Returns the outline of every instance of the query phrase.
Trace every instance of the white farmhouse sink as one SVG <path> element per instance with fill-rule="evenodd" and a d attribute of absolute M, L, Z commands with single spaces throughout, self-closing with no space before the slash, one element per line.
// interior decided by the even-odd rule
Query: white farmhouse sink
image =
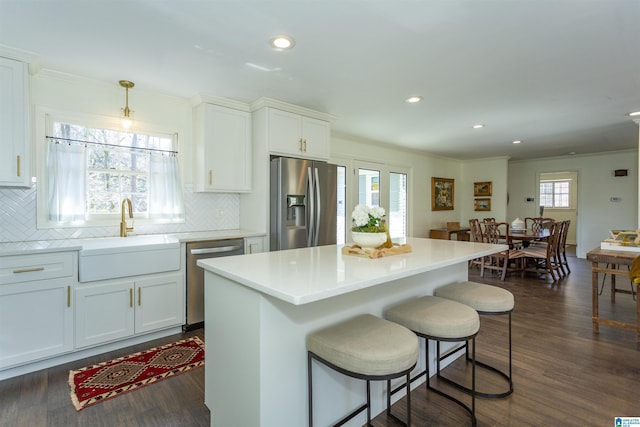
<path fill-rule="evenodd" d="M 145 235 L 138 236 L 103 238 L 82 241 L 82 249 L 79 253 L 79 282 L 86 282 L 170 271 L 180 269 L 180 243 L 177 238 L 165 235 Z"/>

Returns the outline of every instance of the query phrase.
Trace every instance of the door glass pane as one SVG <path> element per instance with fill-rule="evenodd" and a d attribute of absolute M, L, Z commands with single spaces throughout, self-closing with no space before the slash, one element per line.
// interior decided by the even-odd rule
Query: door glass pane
<path fill-rule="evenodd" d="M 346 213 L 346 167 L 342 166 L 337 166 L 337 212 L 336 235 L 336 244 L 345 244 L 346 232 L 346 222 L 347 218 Z"/>
<path fill-rule="evenodd" d="M 389 199 L 389 211 L 387 217 L 389 229 L 390 238 L 406 238 L 407 206 L 407 174 L 390 172 L 389 177 L 390 182 Z"/>
<path fill-rule="evenodd" d="M 380 171 L 364 169 L 359 169 L 358 201 L 358 204 L 366 205 L 371 207 L 380 206 L 380 198 L 379 194 L 380 188 Z"/>

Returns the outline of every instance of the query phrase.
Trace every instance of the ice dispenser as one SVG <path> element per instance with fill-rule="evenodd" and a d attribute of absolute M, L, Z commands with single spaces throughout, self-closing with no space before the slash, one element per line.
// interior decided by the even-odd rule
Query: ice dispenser
<path fill-rule="evenodd" d="M 305 210 L 306 206 L 306 195 L 286 195 L 287 205 L 287 214 L 285 226 L 289 227 L 306 227 L 306 214 Z"/>

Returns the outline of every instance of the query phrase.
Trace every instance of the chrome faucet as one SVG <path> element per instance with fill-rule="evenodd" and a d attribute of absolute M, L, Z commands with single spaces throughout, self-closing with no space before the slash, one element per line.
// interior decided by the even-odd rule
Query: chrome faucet
<path fill-rule="evenodd" d="M 128 212 L 129 218 L 133 219 L 133 212 L 132 203 L 129 198 L 125 198 L 122 202 L 121 214 L 120 231 L 120 237 L 127 237 L 127 232 L 130 232 L 134 230 L 133 226 L 129 227 L 127 225 L 125 215 L 125 204 L 128 205 Z"/>

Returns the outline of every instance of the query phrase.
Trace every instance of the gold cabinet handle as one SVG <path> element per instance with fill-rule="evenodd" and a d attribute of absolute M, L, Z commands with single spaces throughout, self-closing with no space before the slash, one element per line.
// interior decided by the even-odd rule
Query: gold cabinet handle
<path fill-rule="evenodd" d="M 71 286 L 67 286 L 67 307 L 71 307 Z"/>
<path fill-rule="evenodd" d="M 21 157 L 19 154 L 17 157 L 17 176 L 20 177 L 21 175 Z"/>
<path fill-rule="evenodd" d="M 13 270 L 14 275 L 15 274 L 32 272 L 43 271 L 45 270 L 45 267 L 34 267 L 32 268 L 28 268 Z"/>
<path fill-rule="evenodd" d="M 303 142 L 302 138 L 299 138 L 299 149 L 302 153 L 303 151 Z"/>
<path fill-rule="evenodd" d="M 133 308 L 133 290 L 134 289 L 130 288 L 130 308 Z"/>
<path fill-rule="evenodd" d="M 307 141 L 308 140 L 304 139 L 304 151 L 306 154 L 307 150 Z"/>
<path fill-rule="evenodd" d="M 138 288 L 138 306 L 141 306 L 141 288 Z"/>
<path fill-rule="evenodd" d="M 210 170 L 209 173 L 209 184 L 211 187 L 212 183 L 212 170 Z"/>

